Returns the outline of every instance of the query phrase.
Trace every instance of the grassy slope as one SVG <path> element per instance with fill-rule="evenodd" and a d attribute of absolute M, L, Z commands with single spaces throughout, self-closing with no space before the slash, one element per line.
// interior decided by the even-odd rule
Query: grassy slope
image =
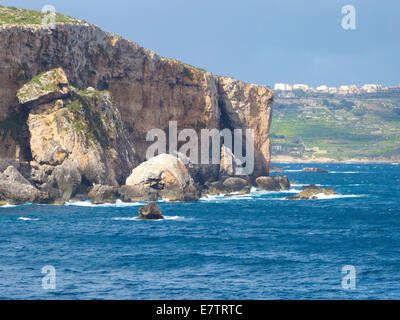
<path fill-rule="evenodd" d="M 38 25 L 42 24 L 42 20 L 46 14 L 39 11 L 28 10 L 24 9 L 20 9 L 12 7 L 8 7 L 0 6 L 0 26 L 5 25 Z M 56 12 L 56 23 L 69 23 L 78 24 L 85 23 L 82 21 Z"/>
<path fill-rule="evenodd" d="M 323 95 L 315 96 L 306 96 L 299 98 L 276 98 L 271 132 L 273 145 L 283 147 L 283 151 L 274 151 L 273 155 L 289 155 L 306 160 L 313 158 L 317 159 L 323 157 L 339 160 L 346 160 L 354 158 L 381 159 L 379 160 L 400 158 L 400 93 L 392 92 L 390 93 L 370 94 L 361 96 L 345 97 Z M 315 147 L 319 148 L 322 152 L 308 150 Z"/>

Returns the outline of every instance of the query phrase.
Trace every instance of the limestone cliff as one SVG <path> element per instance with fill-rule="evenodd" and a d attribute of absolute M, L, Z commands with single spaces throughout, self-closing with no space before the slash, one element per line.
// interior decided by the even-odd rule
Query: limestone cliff
<path fill-rule="evenodd" d="M 43 126 L 38 122 L 43 122 L 42 115 L 28 115 L 17 99 L 17 90 L 40 73 L 59 67 L 64 70 L 70 84 L 82 90 L 90 86 L 99 91 L 108 90 L 113 98 L 129 133 L 128 139 L 134 147 L 139 161 L 143 161 L 148 144 L 145 140 L 147 131 L 154 128 L 167 129 L 170 120 L 178 121 L 178 130 L 185 128 L 192 128 L 198 131 L 204 128 L 251 128 L 255 130 L 256 161 L 255 166 L 255 175 L 268 175 L 270 152 L 269 130 L 273 97 L 272 91 L 266 88 L 248 84 L 229 78 L 217 77 L 208 72 L 184 64 L 175 60 L 164 58 L 143 48 L 135 43 L 103 31 L 96 26 L 83 22 L 72 21 L 65 23 L 57 23 L 55 29 L 50 30 L 34 24 L 4 24 L 0 26 L 0 138 L 2 142 L 0 148 L 0 159 L 16 159 L 38 162 L 44 151 L 39 149 L 30 151 L 32 140 L 29 130 Z M 55 108 L 47 117 L 57 116 Z"/>
<path fill-rule="evenodd" d="M 63 70 L 58 68 L 39 75 L 25 85 L 19 90 L 17 95 L 22 108 L 28 113 L 27 124 L 30 136 L 29 146 L 32 158 L 31 165 L 31 178 L 37 187 L 52 194 L 55 200 L 67 200 L 77 192 L 79 188 L 92 186 L 92 184 L 102 184 L 116 187 L 124 183 L 126 177 L 138 163 L 133 144 L 129 141 L 127 132 L 124 127 L 120 113 L 108 92 L 99 92 L 91 88 L 82 91 L 70 86 Z"/>

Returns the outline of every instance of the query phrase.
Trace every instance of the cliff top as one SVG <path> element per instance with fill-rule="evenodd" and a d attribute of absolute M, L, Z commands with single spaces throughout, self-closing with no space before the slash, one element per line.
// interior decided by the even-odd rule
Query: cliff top
<path fill-rule="evenodd" d="M 9 25 L 38 25 L 42 24 L 42 20 L 45 16 L 45 13 L 38 11 L 17 8 L 11 7 L 0 6 L 0 26 Z M 86 22 L 81 20 L 77 19 L 58 13 L 56 13 L 56 23 L 86 24 Z"/>
<path fill-rule="evenodd" d="M 25 27 L 25 26 L 38 28 L 42 25 L 42 21 L 46 14 L 39 11 L 4 6 L 0 5 L 0 30 L 3 28 L 8 28 L 8 26 Z M 201 77 L 205 74 L 209 74 L 226 81 L 239 82 L 247 85 L 250 87 L 256 87 L 263 88 L 263 90 L 270 90 L 266 87 L 261 85 L 246 83 L 232 77 L 220 75 L 215 75 L 204 69 L 193 66 L 172 58 L 163 57 L 137 44 L 140 47 L 150 55 L 156 56 L 165 61 L 168 61 L 174 64 L 178 64 L 183 66 L 185 74 L 193 80 L 196 74 Z M 61 14 L 62 13 L 56 13 L 56 18 L 55 23 L 59 26 L 65 24 L 80 25 L 93 27 L 101 29 L 99 27 L 85 21 Z M 133 42 L 116 35 L 111 35 L 117 38 L 131 42 Z"/>

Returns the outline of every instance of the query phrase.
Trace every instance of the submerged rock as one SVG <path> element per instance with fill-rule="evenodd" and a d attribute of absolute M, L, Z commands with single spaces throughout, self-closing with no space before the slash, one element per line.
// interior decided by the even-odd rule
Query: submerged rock
<path fill-rule="evenodd" d="M 303 168 L 302 171 L 305 172 L 309 172 L 324 173 L 329 173 L 329 171 L 324 169 L 318 168 Z"/>
<path fill-rule="evenodd" d="M 145 220 L 157 220 L 164 219 L 161 212 L 156 204 L 156 203 L 153 202 L 149 204 L 138 209 L 138 212 L 140 216 L 138 219 Z"/>
<path fill-rule="evenodd" d="M 290 190 L 290 183 L 287 177 L 287 176 L 282 177 L 278 176 L 271 176 L 265 177 L 267 176 L 263 176 L 256 179 L 256 182 L 258 186 L 261 190 L 272 191 Z"/>
<path fill-rule="evenodd" d="M 174 201 L 187 201 L 198 200 L 198 192 L 194 184 L 194 182 L 183 162 L 178 158 L 168 154 L 161 154 L 141 164 L 133 170 L 131 174 L 126 181 L 126 185 L 136 187 L 137 194 L 150 195 L 157 194 L 157 197 L 164 198 Z M 127 191 L 126 186 L 124 191 Z"/>
<path fill-rule="evenodd" d="M 314 185 L 311 185 L 307 186 L 303 186 L 302 190 L 299 194 L 293 195 L 295 196 L 286 197 L 286 199 L 295 200 L 299 199 L 302 200 L 307 200 L 318 199 L 317 195 L 319 194 L 330 195 L 334 195 L 335 193 L 333 189 L 329 188 L 321 188 Z"/>

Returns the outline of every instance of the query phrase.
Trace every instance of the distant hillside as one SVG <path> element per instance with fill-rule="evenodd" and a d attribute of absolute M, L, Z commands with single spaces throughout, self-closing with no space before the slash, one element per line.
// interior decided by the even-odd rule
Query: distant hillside
<path fill-rule="evenodd" d="M 273 161 L 336 161 L 359 160 L 374 161 L 400 161 L 400 91 L 394 91 L 357 95 L 340 95 L 308 93 L 296 91 L 291 98 L 276 94 L 271 132 Z"/>

